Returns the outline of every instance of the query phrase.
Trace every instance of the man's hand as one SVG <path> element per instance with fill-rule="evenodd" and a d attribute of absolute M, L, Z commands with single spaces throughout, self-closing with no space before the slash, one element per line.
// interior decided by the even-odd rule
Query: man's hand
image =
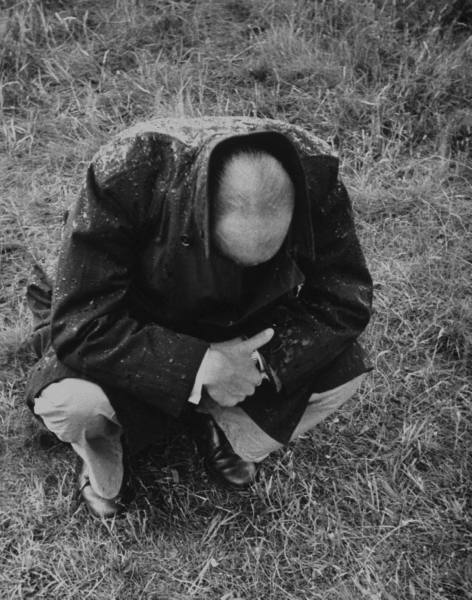
<path fill-rule="evenodd" d="M 254 393 L 256 387 L 261 384 L 263 377 L 252 355 L 257 350 L 270 341 L 274 334 L 274 330 L 269 328 L 248 339 L 238 338 L 228 341 L 211 345 L 208 351 L 208 359 L 203 380 L 203 384 L 211 398 L 218 404 L 226 407 L 236 405 Z"/>

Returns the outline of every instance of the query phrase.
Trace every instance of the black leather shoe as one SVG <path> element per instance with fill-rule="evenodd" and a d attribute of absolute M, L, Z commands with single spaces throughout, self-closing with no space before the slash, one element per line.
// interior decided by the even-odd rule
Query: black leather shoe
<path fill-rule="evenodd" d="M 99 518 L 108 519 L 115 517 L 125 511 L 127 506 L 121 494 L 111 499 L 103 498 L 93 490 L 84 464 L 83 462 L 78 475 L 78 490 L 81 498 L 92 515 Z"/>
<path fill-rule="evenodd" d="M 217 425 L 211 415 L 195 411 L 191 420 L 191 429 L 198 451 L 203 458 L 206 470 L 213 479 L 224 486 L 233 489 L 245 489 L 255 480 L 256 468 L 255 463 L 244 460 L 235 453 L 223 432 Z"/>

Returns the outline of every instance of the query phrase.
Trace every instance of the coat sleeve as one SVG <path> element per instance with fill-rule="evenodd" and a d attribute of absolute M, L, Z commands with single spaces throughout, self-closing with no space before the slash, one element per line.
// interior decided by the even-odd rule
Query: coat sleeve
<path fill-rule="evenodd" d="M 315 258 L 296 257 L 296 262 L 305 277 L 304 285 L 266 314 L 264 320 L 275 329 L 275 335 L 269 344 L 260 350 L 274 377 L 275 381 L 289 393 L 304 380 L 331 363 L 340 353 L 353 343 L 366 326 L 370 318 L 372 298 L 372 282 L 355 230 L 350 200 L 343 184 L 337 180 L 337 166 L 334 179 L 326 194 L 310 193 L 311 217 L 315 247 Z"/>
<path fill-rule="evenodd" d="M 127 303 L 127 295 L 138 260 L 143 221 L 146 221 L 146 211 L 143 207 L 142 186 L 148 185 L 144 179 L 141 187 L 135 183 L 141 174 L 126 173 L 122 180 L 107 188 L 98 185 L 93 163 L 88 170 L 86 183 L 74 208 L 69 215 L 61 248 L 53 297 L 51 332 L 52 344 L 59 360 L 83 377 L 125 392 L 174 416 L 179 414 L 191 393 L 197 371 L 208 346 L 204 341 L 172 331 L 153 323 L 142 325 L 130 316 Z"/>

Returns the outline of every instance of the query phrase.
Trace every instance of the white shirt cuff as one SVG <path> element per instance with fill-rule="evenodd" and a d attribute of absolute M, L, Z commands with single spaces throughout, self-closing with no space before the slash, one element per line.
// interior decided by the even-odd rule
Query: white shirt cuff
<path fill-rule="evenodd" d="M 188 401 L 196 406 L 200 403 L 202 391 L 204 377 L 208 363 L 208 356 L 209 350 L 207 350 L 203 358 L 199 368 L 197 372 L 194 384 Z"/>

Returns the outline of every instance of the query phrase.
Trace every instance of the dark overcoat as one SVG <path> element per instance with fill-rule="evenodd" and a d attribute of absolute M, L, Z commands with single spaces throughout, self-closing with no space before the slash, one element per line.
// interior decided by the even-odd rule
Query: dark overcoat
<path fill-rule="evenodd" d="M 186 406 L 198 369 L 210 343 L 253 334 L 271 325 L 276 335 L 260 352 L 282 385 L 277 392 L 271 380 L 240 406 L 274 438 L 287 442 L 312 392 L 333 388 L 368 370 L 364 354 L 356 340 L 370 317 L 372 283 L 355 231 L 350 200 L 338 176 L 338 163 L 321 140 L 299 127 L 274 120 L 232 117 L 187 119 L 157 119 L 129 128 L 99 150 L 89 165 L 82 191 L 67 218 L 53 290 L 52 310 L 45 326 L 38 326 L 34 335 L 42 342 L 41 357 L 30 374 L 26 395 L 29 406 L 44 387 L 65 377 L 81 377 L 97 383 L 106 391 L 119 416 L 131 446 L 142 446 L 151 441 L 168 416 L 178 417 Z M 257 267 L 243 268 L 217 253 L 212 245 L 210 233 L 211 212 L 209 171 L 218 170 L 218 162 L 235 144 L 264 149 L 280 159 L 294 181 L 296 193 L 294 214 L 288 236 L 275 258 Z"/>

